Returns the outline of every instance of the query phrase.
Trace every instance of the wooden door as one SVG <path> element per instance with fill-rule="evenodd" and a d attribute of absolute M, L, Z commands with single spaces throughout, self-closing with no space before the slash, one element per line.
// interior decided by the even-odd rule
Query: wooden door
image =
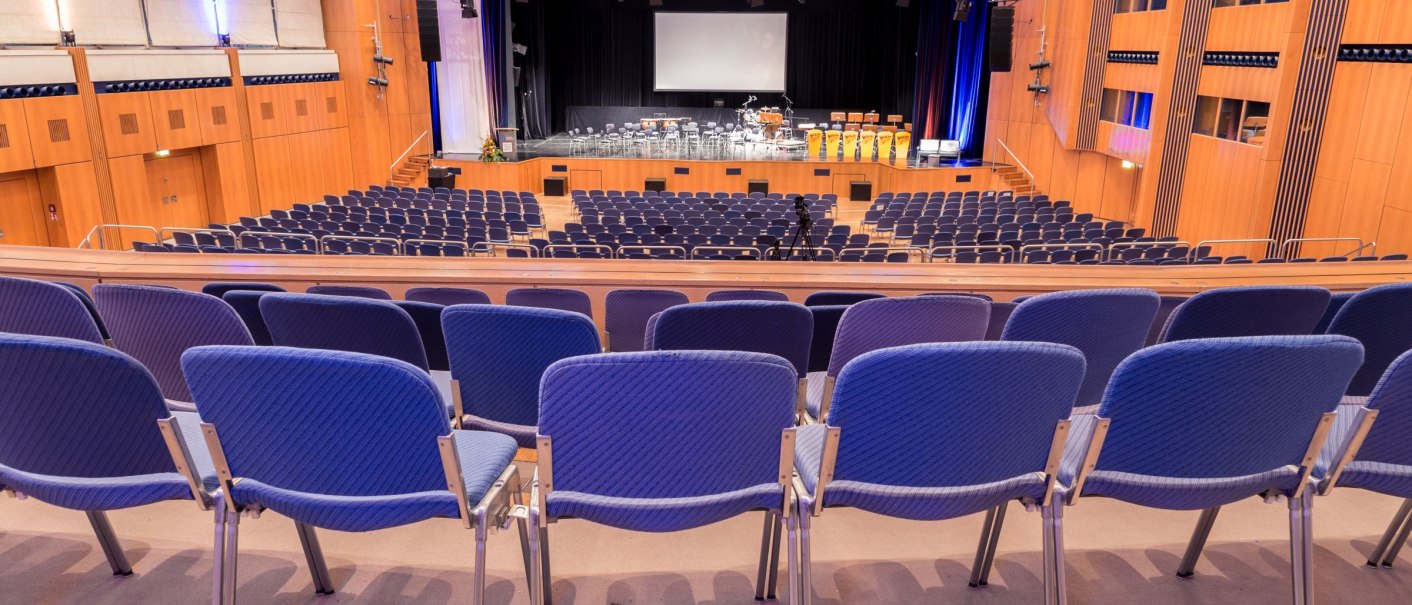
<path fill-rule="evenodd" d="M 32 170 L 27 172 L 0 175 L 0 245 L 22 245 L 39 246 L 48 245 L 48 235 L 44 222 L 44 209 L 40 196 L 37 181 Z"/>
<path fill-rule="evenodd" d="M 168 227 L 207 227 L 209 213 L 207 205 L 202 167 L 199 152 L 192 151 L 172 155 L 166 158 L 145 160 L 149 195 L 149 207 L 153 225 L 159 228 Z"/>

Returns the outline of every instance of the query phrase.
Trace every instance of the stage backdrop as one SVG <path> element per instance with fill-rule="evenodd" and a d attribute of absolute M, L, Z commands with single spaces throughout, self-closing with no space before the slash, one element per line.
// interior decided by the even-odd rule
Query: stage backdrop
<path fill-rule="evenodd" d="M 738 107 L 750 93 L 654 92 L 653 7 L 641 1 L 594 0 L 556 1 L 532 0 L 528 3 L 512 2 L 515 43 L 526 46 L 526 54 L 514 57 L 521 68 L 518 99 L 521 109 L 521 126 L 536 138 L 568 128 L 568 108 L 578 106 L 621 107 L 711 107 L 714 99 L 722 98 L 727 109 Z M 791 0 L 768 2 L 762 10 L 788 12 L 787 91 L 797 108 L 821 108 L 903 114 L 912 121 L 920 3 L 914 0 L 909 8 L 896 7 L 896 2 L 880 0 L 812 0 L 804 4 Z M 718 0 L 668 0 L 662 9 L 688 11 L 750 10 L 747 2 L 725 3 Z M 757 93 L 761 100 L 753 105 L 784 105 L 778 94 Z"/>

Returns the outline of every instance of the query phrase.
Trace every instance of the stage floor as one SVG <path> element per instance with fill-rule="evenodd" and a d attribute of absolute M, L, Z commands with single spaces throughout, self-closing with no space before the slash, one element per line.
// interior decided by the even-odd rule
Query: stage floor
<path fill-rule="evenodd" d="M 559 134 L 546 139 L 519 140 L 515 154 L 507 154 L 507 161 L 514 162 L 542 158 L 587 158 L 678 160 L 738 160 L 749 161 L 811 162 L 845 161 L 840 159 L 807 157 L 802 139 L 789 144 L 750 143 L 694 146 L 664 145 L 595 146 L 589 144 L 586 149 L 573 143 L 574 138 L 566 134 Z M 887 163 L 895 167 L 920 168 L 965 168 L 986 167 L 994 164 L 980 160 L 931 158 L 923 161 L 913 155 L 905 164 L 896 161 Z M 444 153 L 441 159 L 461 161 L 478 161 L 479 154 Z"/>

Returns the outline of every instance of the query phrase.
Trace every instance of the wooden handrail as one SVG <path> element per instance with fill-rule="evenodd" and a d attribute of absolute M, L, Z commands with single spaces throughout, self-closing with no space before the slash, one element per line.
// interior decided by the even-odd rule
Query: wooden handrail
<path fill-rule="evenodd" d="M 1024 164 L 1020 159 L 1005 143 L 1002 139 L 998 138 L 995 140 L 999 146 L 1005 151 L 1007 155 L 1014 159 L 1015 165 L 1019 167 L 1029 178 L 1032 184 L 1037 183 L 1034 175 Z"/>

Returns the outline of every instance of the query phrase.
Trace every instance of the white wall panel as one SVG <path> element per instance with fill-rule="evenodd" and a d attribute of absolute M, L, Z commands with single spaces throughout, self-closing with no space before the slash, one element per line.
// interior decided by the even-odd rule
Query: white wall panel
<path fill-rule="evenodd" d="M 60 39 L 57 6 L 54 0 L 0 0 L 0 44 L 16 44 L 59 45 Z"/>
<path fill-rule="evenodd" d="M 259 76 L 338 73 L 339 69 L 338 55 L 333 51 L 319 50 L 244 50 L 239 53 L 240 70 L 242 77 L 255 77 Z"/>
<path fill-rule="evenodd" d="M 12 86 L 36 84 L 59 84 L 76 83 L 76 79 L 72 59 L 68 52 L 60 50 L 16 50 L 14 51 L 0 51 L 0 86 Z"/>
<path fill-rule="evenodd" d="M 219 42 L 216 30 L 215 3 L 210 0 L 145 0 L 149 36 L 153 46 L 217 46 Z"/>
<path fill-rule="evenodd" d="M 221 32 L 229 34 L 233 45 L 240 46 L 276 46 L 278 42 L 275 27 L 273 5 L 271 0 L 222 0 L 217 4 L 218 18 Z"/>
<path fill-rule="evenodd" d="M 275 0 L 279 45 L 288 48 L 326 48 L 321 4 L 319 0 Z"/>
<path fill-rule="evenodd" d="M 221 50 L 91 50 L 86 53 L 92 81 L 99 82 L 157 80 L 183 78 L 230 77 L 230 66 L 228 58 Z"/>
<path fill-rule="evenodd" d="M 74 32 L 78 44 L 83 46 L 104 45 L 147 45 L 148 41 L 140 0 L 59 0 L 60 20 L 63 28 Z"/>

